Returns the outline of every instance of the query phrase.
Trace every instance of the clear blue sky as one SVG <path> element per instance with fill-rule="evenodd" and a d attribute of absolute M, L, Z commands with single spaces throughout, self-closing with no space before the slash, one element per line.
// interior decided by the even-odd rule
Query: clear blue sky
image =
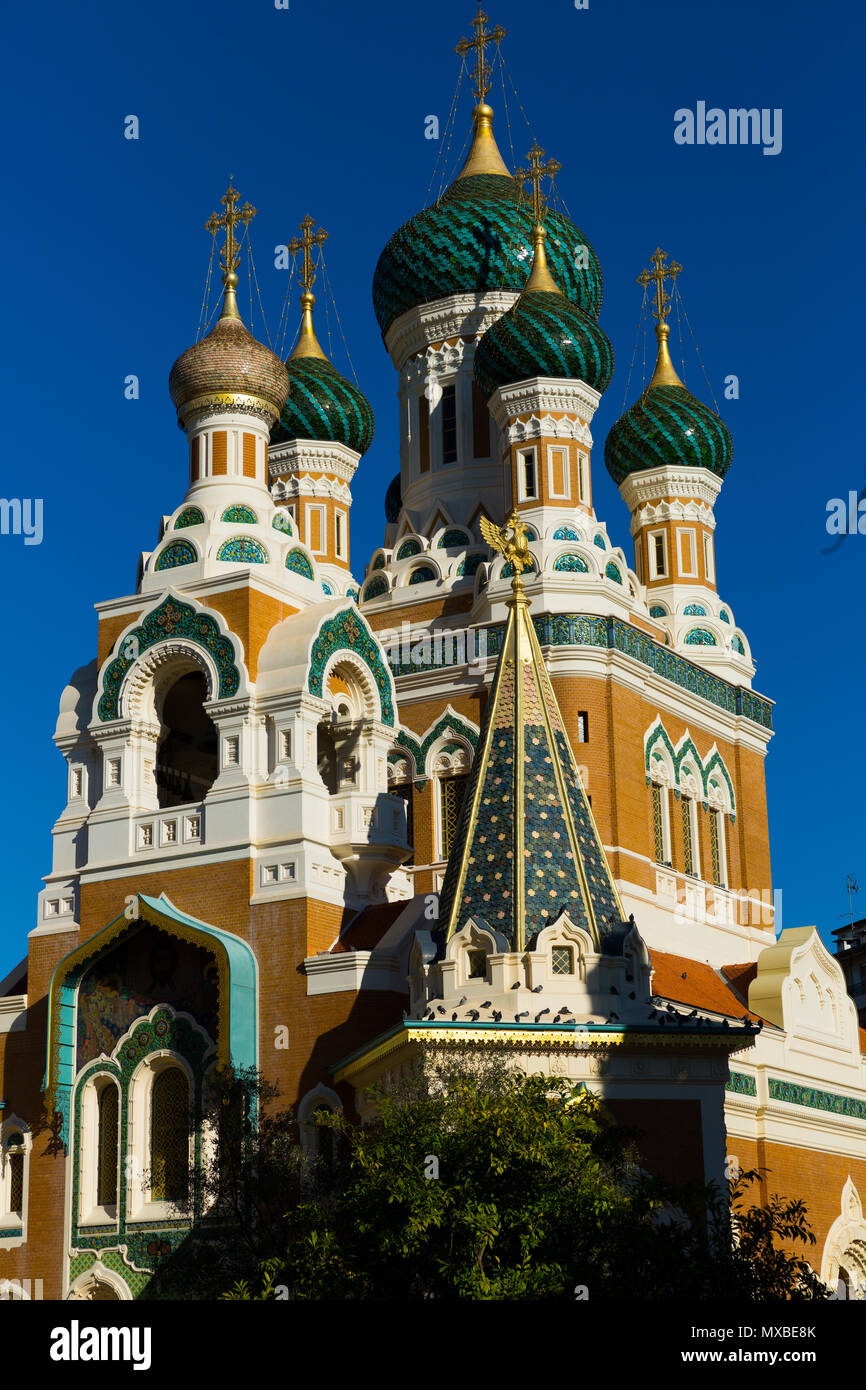
<path fill-rule="evenodd" d="M 471 0 L 412 5 L 396 0 L 294 0 L 281 12 L 272 1 L 15 6 L 4 18 L 5 339 L 3 496 L 45 499 L 45 536 L 40 547 L 0 535 L 0 581 L 7 638 L 2 688 L 4 901 L 0 930 L 0 977 L 25 951 L 41 877 L 50 868 L 50 828 L 64 801 L 64 763 L 51 742 L 59 695 L 71 672 L 95 653 L 94 602 L 133 591 L 138 553 L 154 546 L 160 516 L 177 506 L 185 486 L 186 452 L 166 390 L 171 362 L 194 339 L 210 242 L 202 227 L 233 173 L 241 194 L 260 210 L 252 234 L 268 321 L 278 320 L 286 275 L 273 269 L 273 246 L 286 241 L 308 210 L 330 231 L 326 262 L 357 372 L 376 414 L 377 435 L 356 482 L 352 527 L 356 575 L 382 537 L 384 488 L 397 469 L 396 381 L 371 309 L 374 263 L 391 232 L 423 205 L 438 145 L 423 138 L 427 114 L 446 119 L 460 64 L 452 50 L 475 14 Z M 601 321 L 617 351 L 617 371 L 595 419 L 595 508 L 630 554 L 627 511 L 602 466 L 602 441 L 621 408 L 640 304 L 635 278 L 659 243 L 685 265 L 681 288 L 712 384 L 734 436 L 735 459 L 716 510 L 718 586 L 749 636 L 758 667 L 755 686 L 778 702 L 767 767 L 774 875 L 787 925 L 839 926 L 848 871 L 866 881 L 863 824 L 866 747 L 860 737 L 864 667 L 862 599 L 866 536 L 855 536 L 827 555 L 826 501 L 863 485 L 863 78 L 864 18 L 852 3 L 668 4 L 634 0 L 594 0 L 581 12 L 568 0 L 490 0 L 486 10 L 510 31 L 503 50 L 537 140 L 564 165 L 558 183 L 572 215 L 599 253 L 606 283 Z M 706 106 L 783 109 L 783 151 L 674 144 L 674 110 Z M 491 92 L 503 153 L 511 157 L 500 92 Z M 532 139 L 514 107 L 514 145 L 522 159 Z M 708 396 L 693 355 L 686 359 L 689 386 Z M 739 376 L 740 400 L 722 401 L 723 379 Z M 464 85 L 457 144 L 468 129 L 471 103 Z M 140 376 L 140 400 L 124 401 L 123 378 Z M 140 140 L 122 138 L 126 115 L 140 117 Z"/>

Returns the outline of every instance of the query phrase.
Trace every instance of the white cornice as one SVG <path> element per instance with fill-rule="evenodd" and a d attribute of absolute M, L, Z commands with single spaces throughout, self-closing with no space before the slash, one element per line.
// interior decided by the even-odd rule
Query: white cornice
<path fill-rule="evenodd" d="M 294 473 L 288 477 L 279 477 L 273 486 L 273 495 L 276 500 L 295 499 L 302 497 L 330 498 L 338 501 L 347 506 L 351 506 L 352 498 L 350 490 L 345 481 L 325 476 L 314 477 L 307 473 Z"/>
<path fill-rule="evenodd" d="M 570 416 L 557 419 L 549 414 L 540 417 L 534 413 L 529 421 L 518 420 L 505 426 L 504 433 L 509 444 L 544 437 L 560 439 L 573 439 L 591 449 L 593 442 L 592 435 L 587 425 L 580 420 Z"/>
<path fill-rule="evenodd" d="M 268 472 L 272 479 L 311 470 L 331 474 L 347 483 L 351 482 L 361 456 L 346 446 L 335 442 L 302 440 L 294 440 L 271 446 L 268 451 Z"/>
<path fill-rule="evenodd" d="M 599 393 L 585 383 L 568 379 L 533 377 L 518 383 L 498 388 L 490 399 L 489 407 L 499 430 L 504 431 L 509 421 L 520 415 L 529 414 L 536 415 L 563 412 L 576 416 L 586 422 L 591 421 L 601 397 Z"/>
<path fill-rule="evenodd" d="M 687 502 L 668 500 L 664 500 L 656 503 L 645 503 L 632 513 L 632 518 L 630 527 L 631 535 L 635 536 L 644 526 L 671 521 L 679 522 L 688 521 L 700 524 L 713 533 L 716 523 L 712 507 L 704 500 L 691 500 Z"/>
<path fill-rule="evenodd" d="M 619 490 L 629 510 L 633 512 L 649 503 L 685 498 L 694 498 L 712 508 L 721 490 L 723 480 L 707 469 L 665 466 L 630 474 L 619 486 Z"/>
<path fill-rule="evenodd" d="M 400 371 L 410 356 L 426 350 L 429 344 L 453 338 L 480 336 L 512 306 L 519 296 L 515 291 L 490 291 L 483 295 L 471 294 L 454 295 L 413 308 L 402 315 L 393 322 L 384 336 L 385 345 L 396 367 Z"/>

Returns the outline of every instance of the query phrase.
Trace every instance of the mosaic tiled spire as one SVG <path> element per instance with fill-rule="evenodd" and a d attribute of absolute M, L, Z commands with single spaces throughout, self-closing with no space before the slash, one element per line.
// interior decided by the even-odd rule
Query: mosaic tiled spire
<path fill-rule="evenodd" d="M 600 944 L 613 922 L 622 922 L 624 915 L 537 640 L 519 573 L 513 578 L 508 623 L 440 899 L 440 918 L 447 938 L 462 928 L 470 917 L 481 918 L 507 939 L 512 950 L 521 951 L 534 935 L 563 909 Z M 516 531 L 525 529 L 514 516 L 508 522 Z"/>

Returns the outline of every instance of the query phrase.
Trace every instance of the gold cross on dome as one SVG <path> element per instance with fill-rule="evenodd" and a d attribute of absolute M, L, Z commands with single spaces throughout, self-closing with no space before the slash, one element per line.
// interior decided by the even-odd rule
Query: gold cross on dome
<path fill-rule="evenodd" d="M 684 267 L 675 261 L 665 264 L 668 258 L 666 253 L 658 247 L 651 259 L 652 270 L 644 270 L 637 278 L 637 283 L 645 288 L 655 281 L 655 305 L 652 310 L 653 315 L 660 323 L 670 315 L 671 300 L 665 289 L 665 281 L 670 280 L 672 285 Z"/>
<path fill-rule="evenodd" d="M 515 180 L 521 185 L 526 182 L 531 182 L 533 190 L 533 220 L 536 226 L 540 224 L 544 201 L 541 191 L 541 179 L 546 176 L 553 178 L 562 167 L 559 162 L 551 158 L 546 165 L 542 165 L 541 160 L 545 152 L 535 142 L 529 153 L 530 165 L 529 169 L 519 169 L 514 176 Z"/>
<path fill-rule="evenodd" d="M 289 242 L 288 250 L 294 257 L 299 251 L 303 251 L 303 271 L 301 277 L 301 289 L 306 292 L 311 291 L 315 279 L 316 273 L 312 260 L 312 251 L 314 247 L 319 247 L 328 239 L 329 233 L 320 227 L 316 233 L 312 232 L 315 225 L 314 219 L 308 214 L 300 225 L 302 236 L 294 238 Z"/>
<path fill-rule="evenodd" d="M 471 26 L 477 31 L 473 39 L 461 39 L 454 51 L 463 57 L 473 50 L 477 52 L 476 66 L 470 76 L 477 103 L 482 104 L 492 85 L 492 64 L 487 60 L 486 51 L 487 46 L 492 43 L 498 48 L 507 31 L 498 25 L 490 32 L 484 27 L 489 17 L 483 11 L 479 0 L 478 12 Z"/>
<path fill-rule="evenodd" d="M 240 222 L 245 228 L 256 214 L 256 209 L 247 202 L 242 208 L 238 208 L 239 192 L 233 187 L 231 176 L 229 188 L 220 200 L 225 210 L 222 215 L 214 212 L 204 226 L 214 237 L 218 230 L 225 229 L 226 239 L 220 255 L 220 261 L 224 272 L 228 274 L 235 270 L 240 260 L 240 246 L 235 234 L 235 227 Z"/>

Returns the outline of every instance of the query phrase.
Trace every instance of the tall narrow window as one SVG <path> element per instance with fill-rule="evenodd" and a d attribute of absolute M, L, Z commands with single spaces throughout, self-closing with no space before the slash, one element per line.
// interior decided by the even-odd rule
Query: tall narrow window
<path fill-rule="evenodd" d="M 98 1151 L 97 1204 L 103 1206 L 114 1206 L 117 1200 L 119 1120 L 119 1094 L 116 1085 L 108 1083 L 100 1091 L 98 1099 Z"/>
<path fill-rule="evenodd" d="M 441 854 L 442 859 L 448 859 L 454 843 L 463 800 L 468 779 L 468 775 L 453 776 L 440 779 Z"/>
<path fill-rule="evenodd" d="M 588 456 L 578 451 L 577 461 L 578 501 L 586 506 L 590 506 L 589 465 Z"/>
<path fill-rule="evenodd" d="M 421 395 L 418 399 L 418 432 L 419 454 L 419 472 L 423 474 L 429 471 L 430 465 L 430 421 L 429 402 L 426 395 Z"/>
<path fill-rule="evenodd" d="M 665 824 L 663 801 L 664 790 L 660 784 L 652 783 L 652 800 L 654 855 L 655 861 L 662 864 L 667 862 Z"/>
<path fill-rule="evenodd" d="M 536 457 L 534 449 L 528 449 L 518 454 L 518 501 L 537 499 Z"/>
<path fill-rule="evenodd" d="M 23 1136 L 13 1129 L 7 1136 L 5 1143 L 5 1152 L 4 1157 L 8 1173 L 8 1208 L 10 1214 L 19 1218 L 23 1218 L 24 1192 L 24 1145 Z"/>
<path fill-rule="evenodd" d="M 713 544 L 712 536 L 704 535 L 704 563 L 706 579 L 711 583 L 715 583 L 714 567 Z"/>
<path fill-rule="evenodd" d="M 151 1188 L 153 1201 L 183 1202 L 188 1194 L 189 1138 L 189 1090 L 186 1076 L 178 1067 L 172 1066 L 160 1071 L 153 1082 L 151 1125 Z"/>
<path fill-rule="evenodd" d="M 489 458 L 491 453 L 490 430 L 490 416 L 486 401 L 476 381 L 473 378 L 472 385 L 473 456 L 476 460 Z"/>
<path fill-rule="evenodd" d="M 667 577 L 666 537 L 663 532 L 650 533 L 649 539 L 650 553 L 650 577 L 654 579 Z"/>
<path fill-rule="evenodd" d="M 406 810 L 407 840 L 413 852 L 407 863 L 414 864 L 414 829 L 413 806 L 413 788 L 411 782 L 407 781 L 393 787 L 393 794 L 401 797 L 404 801 Z"/>
<path fill-rule="evenodd" d="M 346 559 L 347 550 L 346 543 L 346 514 L 338 509 L 335 513 L 335 547 L 337 558 Z"/>
<path fill-rule="evenodd" d="M 695 531 L 690 529 L 678 529 L 677 533 L 679 552 L 679 569 L 680 577 L 698 578 Z"/>
<path fill-rule="evenodd" d="M 442 464 L 449 464 L 457 461 L 457 429 L 456 388 L 453 383 L 443 388 L 440 406 L 442 425 Z"/>
<path fill-rule="evenodd" d="M 697 863 L 693 819 L 693 810 L 694 804 L 690 797 L 683 796 L 681 801 L 684 861 L 684 870 L 687 875 L 697 876 Z"/>
<path fill-rule="evenodd" d="M 710 841 L 712 861 L 713 883 L 717 886 L 726 887 L 726 864 L 724 819 L 722 811 L 710 810 Z"/>

